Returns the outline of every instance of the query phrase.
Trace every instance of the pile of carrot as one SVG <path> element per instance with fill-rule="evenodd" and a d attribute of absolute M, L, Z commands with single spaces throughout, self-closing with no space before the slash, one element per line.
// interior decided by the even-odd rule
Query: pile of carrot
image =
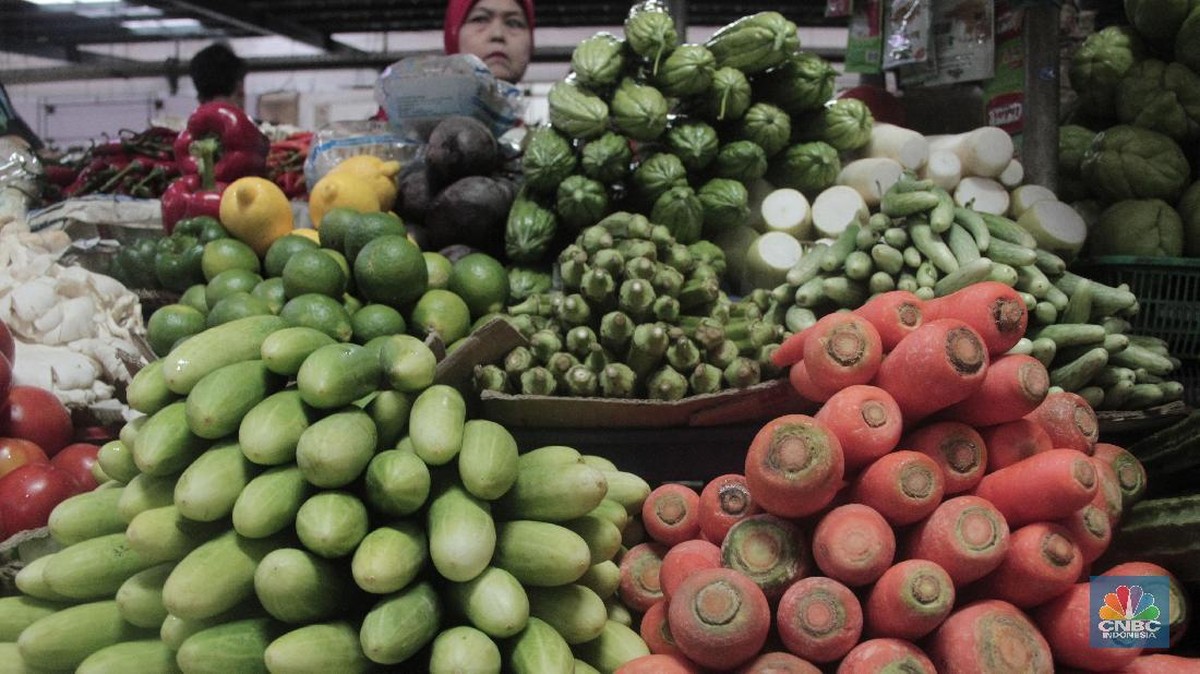
<path fill-rule="evenodd" d="M 1188 601 L 1169 570 L 1134 562 L 1109 569 L 1096 566 L 1122 516 L 1146 487 L 1136 459 L 1121 447 L 1098 442 L 1097 418 L 1086 400 L 1052 388 L 1044 365 L 1030 357 L 1010 352 L 1026 328 L 1025 306 L 1010 287 L 988 281 L 928 302 L 902 290 L 879 295 L 858 310 L 829 315 L 784 342 L 774 356 L 801 395 L 823 405 L 812 415 L 788 414 L 764 423 L 747 449 L 744 473 L 718 476 L 698 493 L 681 484 L 661 484 L 646 499 L 641 515 L 648 540 L 632 547 L 621 561 L 621 598 L 641 616 L 640 629 L 653 655 L 627 662 L 616 674 L 729 671 L 747 674 L 774 672 L 1011 672 L 1036 673 L 1067 669 L 1098 672 L 1200 672 L 1200 661 L 1134 649 L 1095 649 L 1088 644 L 1088 575 L 1155 575 L 1169 578 L 1174 602 Z M 1169 624 L 1172 645 L 1184 635 L 1186 621 Z"/>

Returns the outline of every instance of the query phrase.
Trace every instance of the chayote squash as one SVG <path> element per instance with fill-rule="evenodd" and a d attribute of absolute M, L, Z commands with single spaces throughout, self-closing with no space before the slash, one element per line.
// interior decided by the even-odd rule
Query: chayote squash
<path fill-rule="evenodd" d="M 796 52 L 776 68 L 756 76 L 752 85 L 756 99 L 773 103 L 793 115 L 802 115 L 820 110 L 833 96 L 837 72 L 832 65 L 819 56 L 810 52 Z"/>
<path fill-rule="evenodd" d="M 713 171 L 716 177 L 728 178 L 738 180 L 744 183 L 749 183 L 764 176 L 767 169 L 767 157 L 762 148 L 754 142 L 745 140 L 738 140 L 726 144 L 721 147 L 713 163 Z"/>
<path fill-rule="evenodd" d="M 1181 63 L 1168 63 L 1155 59 L 1146 59 L 1131 66 L 1118 85 L 1115 98 L 1117 116 L 1121 123 L 1134 125 L 1163 133 L 1182 144 L 1200 137 L 1200 77 Z"/>
<path fill-rule="evenodd" d="M 644 0 L 632 6 L 624 23 L 624 33 L 629 46 L 635 53 L 651 62 L 651 73 L 656 74 L 663 59 L 679 46 L 680 41 L 674 21 L 661 0 Z"/>
<path fill-rule="evenodd" d="M 509 213 L 505 230 L 505 252 L 511 261 L 521 263 L 531 263 L 538 262 L 545 258 L 557 230 L 557 220 L 554 212 L 544 207 L 523 193 L 515 199 Z"/>
<path fill-rule="evenodd" d="M 1196 3 L 1192 0 L 1124 0 L 1124 12 L 1130 24 L 1149 46 L 1165 46 L 1165 51 L 1169 54 L 1175 43 L 1175 39 L 1191 8 Z"/>
<path fill-rule="evenodd" d="M 547 95 L 550 124 L 568 137 L 586 139 L 597 137 L 606 131 L 609 119 L 609 109 L 605 101 L 581 87 L 574 79 L 569 77 L 553 84 Z"/>
<path fill-rule="evenodd" d="M 1174 257 L 1182 255 L 1184 248 L 1184 231 L 1180 216 L 1171 205 L 1159 199 L 1127 199 L 1111 204 L 1102 213 L 1098 221 L 1089 231 L 1087 243 L 1091 255 L 1167 256 Z"/>
<path fill-rule="evenodd" d="M 790 146 L 770 162 L 766 176 L 771 184 L 779 188 L 790 188 L 800 191 L 811 200 L 822 191 L 835 184 L 842 167 L 837 149 L 823 141 L 811 141 Z"/>
<path fill-rule="evenodd" d="M 653 203 L 660 195 L 675 186 L 686 186 L 688 175 L 687 171 L 680 158 L 673 154 L 664 152 L 660 152 L 652 155 L 641 162 L 633 172 L 631 179 L 634 190 L 649 203 Z"/>
<path fill-rule="evenodd" d="M 580 165 L 583 175 L 606 184 L 613 183 L 624 179 L 629 173 L 632 160 L 632 152 L 628 139 L 617 133 L 607 132 L 600 137 L 587 142 L 582 148 Z"/>
<path fill-rule="evenodd" d="M 543 266 L 513 265 L 508 268 L 509 295 L 510 303 L 514 303 L 526 299 L 535 294 L 548 292 L 552 289 L 553 283 L 552 275 L 549 269 Z"/>
<path fill-rule="evenodd" d="M 714 121 L 729 121 L 741 118 L 750 106 L 752 93 L 750 83 L 742 71 L 729 67 L 717 69 L 714 73 L 710 87 L 701 100 L 700 107 L 703 114 Z"/>
<path fill-rule="evenodd" d="M 719 138 L 715 129 L 709 124 L 699 121 L 690 121 L 675 124 L 666 132 L 666 143 L 671 152 L 679 158 L 688 171 L 697 172 L 707 167 L 715 157 L 719 148 Z"/>
<path fill-rule="evenodd" d="M 1071 87 L 1079 96 L 1081 106 L 1086 109 L 1091 116 L 1099 118 L 1116 116 L 1108 112 L 1113 110 L 1116 87 L 1132 65 L 1143 58 L 1145 50 L 1141 38 L 1128 26 L 1110 26 L 1088 36 L 1072 56 L 1068 72 Z"/>
<path fill-rule="evenodd" d="M 607 214 L 609 207 L 609 198 L 605 186 L 596 180 L 582 175 L 573 175 L 564 180 L 558 187 L 556 195 L 556 211 L 561 224 L 571 230 L 578 230 L 596 223 Z"/>
<path fill-rule="evenodd" d="M 1065 202 L 1071 202 L 1087 198 L 1089 192 L 1082 179 L 1080 164 L 1096 133 L 1090 129 L 1077 125 L 1064 125 L 1059 128 L 1058 145 L 1058 171 L 1059 183 L 1057 187 L 1058 198 Z"/>
<path fill-rule="evenodd" d="M 665 98 L 656 88 L 638 82 L 632 78 L 625 78 L 618 86 L 613 95 L 611 105 L 612 121 L 617 130 L 632 139 L 640 141 L 649 141 L 657 139 L 665 131 L 668 120 L 668 106 Z"/>
<path fill-rule="evenodd" d="M 737 137 L 755 142 L 762 147 L 768 159 L 782 150 L 788 145 L 791 134 L 791 118 L 784 110 L 770 103 L 758 102 L 750 106 L 743 117 L 737 123 Z"/>
<path fill-rule="evenodd" d="M 626 59 L 626 46 L 624 41 L 610 33 L 600 32 L 579 42 L 572 54 L 571 69 L 580 84 L 591 89 L 602 89 L 616 84 L 620 79 L 624 71 Z"/>
<path fill-rule="evenodd" d="M 1174 55 L 1176 61 L 1188 67 L 1194 72 L 1200 73 L 1200 3 L 1193 0 L 1191 4 L 1191 9 L 1175 38 Z"/>
<path fill-rule="evenodd" d="M 747 223 L 750 211 L 748 203 L 749 199 L 747 188 L 740 181 L 724 178 L 712 178 L 701 186 L 697 192 L 703 211 L 703 222 L 706 235 L 711 235 Z"/>
<path fill-rule="evenodd" d="M 1097 134 L 1081 161 L 1081 174 L 1094 195 L 1101 200 L 1109 203 L 1125 199 L 1142 199 L 1157 198 L 1173 203 L 1189 182 L 1190 168 L 1188 161 L 1177 143 L 1164 134 L 1130 125 L 1117 125 Z"/>
<path fill-rule="evenodd" d="M 768 69 L 781 63 L 800 48 L 796 25 L 777 11 L 763 11 L 739 19 L 717 30 L 706 44 L 716 58 L 719 67 L 733 67 L 747 74 L 754 74 Z"/>
<path fill-rule="evenodd" d="M 540 193 L 550 193 L 557 189 L 558 185 L 575 170 L 577 161 L 575 152 L 567 138 L 550 126 L 538 126 L 530 132 L 522 159 L 522 166 L 526 186 Z"/>
<path fill-rule="evenodd" d="M 1177 211 L 1181 216 L 1183 224 L 1184 254 L 1189 257 L 1200 257 L 1200 181 L 1197 181 L 1185 190 L 1178 204 Z"/>
<path fill-rule="evenodd" d="M 687 244 L 700 240 L 704 218 L 703 206 L 691 186 L 674 186 L 659 196 L 654 202 L 649 218 L 653 223 L 666 226 L 677 242 Z"/>
<path fill-rule="evenodd" d="M 654 79 L 655 83 L 665 95 L 675 97 L 693 96 L 704 93 L 710 86 L 716 69 L 715 59 L 710 51 L 702 45 L 692 44 L 684 44 L 675 49 L 662 63 Z"/>
<path fill-rule="evenodd" d="M 857 150 L 865 146 L 870 140 L 873 118 L 870 110 L 864 102 L 855 98 L 839 98 L 827 102 L 822 109 L 807 120 L 798 124 L 800 140 L 822 140 L 842 152 Z"/>

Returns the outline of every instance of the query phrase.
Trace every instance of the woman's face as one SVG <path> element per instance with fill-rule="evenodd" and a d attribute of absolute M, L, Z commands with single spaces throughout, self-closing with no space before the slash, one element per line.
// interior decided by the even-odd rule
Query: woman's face
<path fill-rule="evenodd" d="M 532 44 L 530 28 L 522 7 L 516 0 L 479 0 L 471 9 L 459 33 L 459 50 L 463 53 L 474 54 L 484 61 L 494 76 L 502 80 L 515 83 L 523 76 L 530 60 Z"/>

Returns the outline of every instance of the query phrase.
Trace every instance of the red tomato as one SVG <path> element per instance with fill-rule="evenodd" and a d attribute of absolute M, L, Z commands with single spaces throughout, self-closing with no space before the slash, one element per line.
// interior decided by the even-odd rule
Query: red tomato
<path fill-rule="evenodd" d="M 56 454 L 50 462 L 56 467 L 69 473 L 75 480 L 82 491 L 89 491 L 95 488 L 98 483 L 92 472 L 92 466 L 96 463 L 99 446 L 91 443 L 75 443 L 65 447 Z"/>
<path fill-rule="evenodd" d="M 6 399 L 7 394 L 11 387 L 12 371 L 11 363 L 8 357 L 0 353 L 0 400 Z"/>
<path fill-rule="evenodd" d="M 48 464 L 33 463 L 22 466 L 0 479 L 0 516 L 11 533 L 46 526 L 51 510 L 61 501 L 80 492 L 79 487 L 67 472 Z"/>
<path fill-rule="evenodd" d="M 2 354 L 11 362 L 13 361 L 15 352 L 15 341 L 8 327 L 0 320 L 0 354 Z"/>
<path fill-rule="evenodd" d="M 48 463 L 49 459 L 44 452 L 37 444 L 25 439 L 15 438 L 0 438 L 0 478 L 19 467 L 31 463 Z"/>
<path fill-rule="evenodd" d="M 31 386 L 12 386 L 6 401 L 0 408 L 0 431 L 6 435 L 30 440 L 38 444 L 50 458 L 73 440 L 74 429 L 70 413 L 54 394 L 42 388 Z"/>

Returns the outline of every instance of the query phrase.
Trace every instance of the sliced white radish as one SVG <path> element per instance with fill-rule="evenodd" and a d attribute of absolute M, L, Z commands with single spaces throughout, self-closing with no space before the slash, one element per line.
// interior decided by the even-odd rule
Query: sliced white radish
<path fill-rule="evenodd" d="M 1012 191 L 1008 213 L 1009 217 L 1016 219 L 1035 203 L 1048 199 L 1057 200 L 1055 193 L 1042 185 L 1032 184 L 1026 184 L 1018 187 Z"/>
<path fill-rule="evenodd" d="M 743 277 L 748 288 L 759 288 L 772 289 L 786 282 L 787 271 L 800 259 L 802 252 L 801 243 L 794 237 L 782 232 L 768 232 L 758 236 L 750 245 L 746 254 Z"/>
<path fill-rule="evenodd" d="M 884 157 L 896 160 L 906 169 L 917 170 L 925 164 L 929 155 L 929 146 L 925 136 L 914 130 L 891 124 L 877 123 L 872 127 L 870 140 L 865 149 L 865 157 Z"/>
<path fill-rule="evenodd" d="M 1025 172 L 1023 165 L 1019 160 L 1014 158 L 1010 161 L 1008 165 L 999 175 L 997 179 L 1000 183 L 1011 190 L 1016 188 L 1021 185 L 1024 180 Z"/>
<path fill-rule="evenodd" d="M 808 200 L 800 191 L 790 188 L 780 188 L 771 192 L 762 202 L 760 209 L 762 224 L 760 232 L 779 231 L 790 234 L 800 240 L 809 240 L 812 231 L 811 208 Z"/>
<path fill-rule="evenodd" d="M 927 138 L 931 152 L 941 150 L 948 150 L 957 154 L 962 162 L 964 175 L 994 178 L 1002 173 L 1014 156 L 1014 145 L 1010 135 L 999 127 L 983 126 L 964 133 L 948 135 L 931 136 Z"/>
<path fill-rule="evenodd" d="M 836 237 L 853 222 L 864 223 L 869 216 L 869 209 L 861 194 L 853 188 L 845 185 L 834 185 L 822 191 L 814 200 L 811 207 L 813 231 L 822 237 Z"/>
<path fill-rule="evenodd" d="M 763 200 L 776 189 L 770 182 L 762 177 L 747 184 L 748 202 L 750 213 L 748 224 L 761 230 L 762 223 L 761 216 L 761 207 Z"/>
<path fill-rule="evenodd" d="M 963 167 L 958 155 L 948 150 L 939 150 L 930 152 L 927 162 L 918 174 L 921 178 L 930 180 L 936 185 L 949 192 L 953 192 L 962 178 Z"/>
<path fill-rule="evenodd" d="M 1008 210 L 1010 199 L 1009 191 L 994 179 L 974 176 L 967 176 L 960 181 L 953 194 L 954 200 L 958 205 L 971 208 L 976 211 L 999 215 L 1004 215 Z"/>
<path fill-rule="evenodd" d="M 902 165 L 894 159 L 879 157 L 873 157 L 854 160 L 844 165 L 837 179 L 837 184 L 849 186 L 858 191 L 869 207 L 877 207 L 884 193 L 900 179 L 904 170 Z"/>
<path fill-rule="evenodd" d="M 1038 201 L 1023 213 L 1016 222 L 1033 235 L 1039 247 L 1070 258 L 1078 254 L 1086 239 L 1088 228 L 1082 216 L 1071 206 L 1056 199 Z"/>
<path fill-rule="evenodd" d="M 726 265 L 726 278 L 731 280 L 734 285 L 734 291 L 743 295 L 748 289 L 742 286 L 744 274 L 746 256 L 751 245 L 760 233 L 750 225 L 740 225 L 735 227 L 720 231 L 712 240 L 724 253 Z"/>

